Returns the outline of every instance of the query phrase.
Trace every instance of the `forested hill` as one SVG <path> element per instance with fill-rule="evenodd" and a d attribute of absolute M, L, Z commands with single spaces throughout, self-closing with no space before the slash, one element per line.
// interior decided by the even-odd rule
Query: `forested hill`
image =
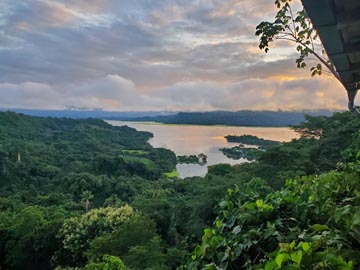
<path fill-rule="evenodd" d="M 327 116 L 332 115 L 332 111 L 325 110 L 309 111 L 311 110 L 297 111 L 248 111 L 244 110 L 235 112 L 227 111 L 199 112 L 144 112 L 123 112 L 74 110 L 42 110 L 20 109 L 14 109 L 15 112 L 22 114 L 38 117 L 48 117 L 82 119 L 94 118 L 95 119 L 117 120 L 130 121 L 147 121 L 171 124 L 186 124 L 209 125 L 222 125 L 245 126 L 286 126 L 299 124 L 305 120 L 304 115 L 318 116 L 322 115 Z"/>
<path fill-rule="evenodd" d="M 79 173 L 85 172 L 97 175 L 102 174 L 137 175 L 152 179 L 156 179 L 163 173 L 172 171 L 175 167 L 176 159 L 174 153 L 165 149 L 154 149 L 146 141 L 153 135 L 148 132 L 140 132 L 126 126 L 120 127 L 112 126 L 101 120 L 93 119 L 79 120 L 60 118 L 47 118 L 33 117 L 10 112 L 2 112 L 0 116 L 0 155 L 1 169 L 0 174 L 1 194 L 6 194 L 11 190 L 32 186 L 40 190 L 45 189 L 47 191 L 59 189 L 59 185 L 73 185 L 69 179 L 75 175 L 79 176 L 79 181 L 84 181 Z M 131 153 L 142 153 L 137 156 Z M 49 179 L 53 180 L 47 183 Z"/>
<path fill-rule="evenodd" d="M 360 254 L 360 120 L 349 113 L 336 113 L 330 117 L 306 117 L 305 122 L 293 128 L 302 138 L 267 148 L 254 162 L 233 166 L 222 164 L 211 166 L 206 176 L 183 179 L 170 178 L 168 173 L 175 168 L 176 156 L 169 150 L 152 148 L 146 141 L 152 134 L 125 127 L 114 127 L 100 120 L 83 120 L 40 118 L 7 112 L 0 114 L 0 269 L 15 270 L 179 270 L 221 269 L 228 270 L 257 269 L 358 269 Z"/>
<path fill-rule="evenodd" d="M 220 125 L 243 126 L 253 126 L 276 127 L 285 127 L 291 125 L 297 125 L 305 120 L 305 115 L 320 116 L 320 115 L 327 116 L 331 115 L 333 112 L 324 110 L 322 111 L 248 111 L 247 110 L 234 112 L 226 111 L 202 112 L 182 112 L 172 115 L 163 115 L 151 117 L 138 117 L 125 119 L 131 121 L 152 122 L 156 122 L 168 124 L 185 124 L 208 125 Z"/>
<path fill-rule="evenodd" d="M 26 109 L 14 109 L 16 108 L 10 110 L 12 111 L 27 115 L 41 117 L 55 117 L 59 118 L 63 117 L 77 119 L 85 119 L 89 118 L 104 119 L 111 119 L 115 118 L 120 119 L 126 119 L 139 117 L 150 116 L 166 115 L 175 114 L 174 112 L 160 111 L 148 111 L 144 112 L 140 111 L 130 111 L 126 112 L 116 111 L 91 110 L 85 109 L 87 108 L 79 109 L 55 110 Z M 7 111 L 7 109 L 0 108 L 0 111 Z"/>

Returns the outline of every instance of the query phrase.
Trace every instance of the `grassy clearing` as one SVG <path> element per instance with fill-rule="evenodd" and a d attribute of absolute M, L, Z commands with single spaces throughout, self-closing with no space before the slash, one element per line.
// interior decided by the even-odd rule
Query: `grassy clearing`
<path fill-rule="evenodd" d="M 123 150 L 122 153 L 124 155 L 146 155 L 150 153 L 148 151 L 140 150 Z"/>
<path fill-rule="evenodd" d="M 166 173 L 164 173 L 164 177 L 165 176 L 169 178 L 172 178 L 179 177 L 179 173 L 175 168 L 173 171 Z"/>

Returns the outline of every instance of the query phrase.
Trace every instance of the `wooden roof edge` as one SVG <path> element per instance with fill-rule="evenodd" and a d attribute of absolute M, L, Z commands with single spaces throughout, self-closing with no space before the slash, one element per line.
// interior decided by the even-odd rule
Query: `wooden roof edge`
<path fill-rule="evenodd" d="M 354 72 L 360 72 L 360 63 L 352 63 L 354 64 L 350 64 L 350 68 L 342 69 L 337 69 L 338 72 L 345 72 L 349 71 Z"/>

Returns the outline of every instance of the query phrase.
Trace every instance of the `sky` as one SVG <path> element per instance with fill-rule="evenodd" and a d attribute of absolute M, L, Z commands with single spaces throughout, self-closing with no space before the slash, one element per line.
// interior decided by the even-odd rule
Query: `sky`
<path fill-rule="evenodd" d="M 115 111 L 188 111 L 245 110 L 347 109 L 346 92 L 340 84 L 330 76 L 311 78 L 309 71 L 296 69 L 296 53 L 294 45 L 282 42 L 274 45 L 267 55 L 258 48 L 258 38 L 254 34 L 257 23 L 274 17 L 276 10 L 273 0 L 73 0 L 0 0 L 0 108 L 69 109 L 95 109 Z"/>

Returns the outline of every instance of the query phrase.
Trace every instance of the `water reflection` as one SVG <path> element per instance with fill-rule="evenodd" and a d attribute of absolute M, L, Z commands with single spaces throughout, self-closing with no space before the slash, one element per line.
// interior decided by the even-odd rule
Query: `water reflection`
<path fill-rule="evenodd" d="M 195 164 L 178 164 L 177 169 L 181 178 L 193 176 L 204 176 L 207 171 L 207 166 L 220 163 L 239 164 L 247 161 L 243 159 L 235 160 L 227 158 L 219 149 L 220 148 L 237 146 L 237 143 L 228 143 L 224 137 L 227 135 L 241 135 L 245 134 L 252 135 L 265 139 L 281 141 L 289 141 L 297 136 L 290 128 L 256 127 L 210 126 L 184 125 L 166 125 L 155 123 L 123 122 L 124 121 L 106 121 L 115 126 L 127 125 L 141 131 L 148 131 L 154 134 L 154 137 L 149 140 L 150 144 L 155 147 L 162 147 L 170 149 L 178 155 L 197 155 L 201 153 L 206 154 L 208 162 L 206 166 L 202 166 Z"/>

